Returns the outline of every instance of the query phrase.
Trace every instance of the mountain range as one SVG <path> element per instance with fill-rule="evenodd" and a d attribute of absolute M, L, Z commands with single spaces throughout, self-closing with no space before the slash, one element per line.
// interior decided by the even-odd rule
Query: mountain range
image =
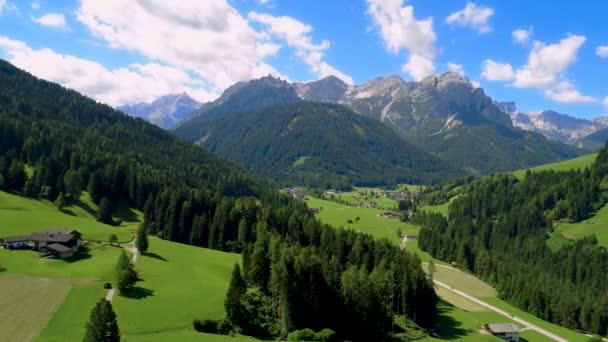
<path fill-rule="evenodd" d="M 232 113 L 207 121 L 202 125 L 182 125 L 175 131 L 177 135 L 192 141 L 224 158 L 237 162 L 260 176 L 273 179 L 282 186 L 295 184 L 316 187 L 344 189 L 354 185 L 365 186 L 394 185 L 399 183 L 430 184 L 451 178 L 466 175 L 463 171 L 429 154 L 406 140 L 393 130 L 376 120 L 359 115 L 343 105 L 301 101 L 291 104 L 278 105 L 245 112 Z"/>
<path fill-rule="evenodd" d="M 171 94 L 163 96 L 150 103 L 140 103 L 124 105 L 116 108 L 129 115 L 142 118 L 164 129 L 173 129 L 177 123 L 185 119 L 194 111 L 202 106 L 202 104 L 193 99 L 185 92 L 180 94 Z"/>
<path fill-rule="evenodd" d="M 532 112 L 518 112 L 514 102 L 494 102 L 499 108 L 510 116 L 514 126 L 518 127 L 524 130 L 537 132 L 542 134 L 547 138 L 582 147 L 592 147 L 583 143 L 586 137 L 604 128 L 608 127 L 608 118 L 602 117 L 591 120 L 577 118 L 551 110 L 538 111 Z"/>
<path fill-rule="evenodd" d="M 317 81 L 305 83 L 290 83 L 270 76 L 247 82 L 241 82 L 229 88 L 215 101 L 204 105 L 176 127 L 175 134 L 205 146 L 208 142 L 200 140 L 207 134 L 212 121 L 228 114 L 241 112 L 241 115 L 229 115 L 230 119 L 243 125 L 252 121 L 244 118 L 254 109 L 266 109 L 276 114 L 272 106 L 294 104 L 303 101 L 343 105 L 359 115 L 381 122 L 402 137 L 401 141 L 410 142 L 404 148 L 414 146 L 471 174 L 480 175 L 528 167 L 542 163 L 566 159 L 579 155 L 582 151 L 574 147 L 550 140 L 535 132 L 528 132 L 513 126 L 510 116 L 497 107 L 481 88 L 474 87 L 468 79 L 454 72 L 450 72 L 435 76 L 431 76 L 419 82 L 407 82 L 396 76 L 379 77 L 361 85 L 349 85 L 337 78 L 331 76 Z M 299 144 L 310 143 L 311 136 L 297 136 Z M 337 134 L 341 127 L 337 128 L 327 134 Z M 259 120 L 270 119 L 257 113 Z M 272 125 L 278 129 L 281 125 Z M 245 160 L 241 160 L 242 164 L 247 164 Z"/>

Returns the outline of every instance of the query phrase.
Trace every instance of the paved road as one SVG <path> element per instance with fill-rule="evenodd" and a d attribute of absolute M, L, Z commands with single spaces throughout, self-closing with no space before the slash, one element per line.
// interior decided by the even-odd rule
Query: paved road
<path fill-rule="evenodd" d="M 137 261 L 138 255 L 138 250 L 135 246 L 135 239 L 134 242 L 134 247 L 130 248 L 125 248 L 132 252 L 131 263 L 133 264 Z M 105 299 L 111 302 L 112 301 L 115 294 L 115 288 L 111 288 L 106 295 Z"/>
<path fill-rule="evenodd" d="M 442 282 L 435 280 L 433 280 L 435 284 L 442 287 L 467 299 L 477 304 L 489 309 L 514 321 L 524 326 L 524 329 L 529 330 L 533 330 L 554 340 L 560 342 L 569 342 L 568 340 L 561 337 L 553 333 L 509 313 L 508 312 L 489 304 L 477 298 L 459 290 L 455 289 L 448 285 Z M 442 267 L 457 271 L 456 269 L 449 267 L 441 265 L 436 265 L 436 267 Z"/>

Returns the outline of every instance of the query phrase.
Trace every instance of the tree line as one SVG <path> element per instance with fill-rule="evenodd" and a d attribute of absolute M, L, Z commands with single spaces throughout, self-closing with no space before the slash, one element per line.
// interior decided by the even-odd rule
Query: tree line
<path fill-rule="evenodd" d="M 608 151 L 605 147 L 599 154 L 596 161 L 591 167 L 577 171 L 557 172 L 553 171 L 527 172 L 523 181 L 509 174 L 501 174 L 471 183 L 467 192 L 458 198 L 449 206 L 449 218 L 436 214 L 420 214 L 414 219 L 423 226 L 419 238 L 420 247 L 435 257 L 444 260 L 457 262 L 459 266 L 471 271 L 495 286 L 500 296 L 518 307 L 543 319 L 574 329 L 605 335 L 608 329 L 608 293 L 604 290 L 608 282 L 608 254 L 605 247 L 598 246 L 595 236 L 565 243 L 561 248 L 550 248 L 548 241 L 551 233 L 560 234 L 552 229 L 556 221 L 577 222 L 587 218 L 608 203 Z"/>

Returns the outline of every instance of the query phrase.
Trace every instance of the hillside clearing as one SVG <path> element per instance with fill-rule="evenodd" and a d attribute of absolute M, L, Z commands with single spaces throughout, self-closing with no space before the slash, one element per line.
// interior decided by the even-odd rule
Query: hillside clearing
<path fill-rule="evenodd" d="M 126 340 L 141 335 L 156 334 L 180 330 L 190 327 L 194 319 L 218 319 L 224 317 L 224 299 L 234 264 L 240 262 L 241 255 L 222 252 L 151 238 L 149 252 L 140 256 L 135 267 L 143 280 L 137 283 L 136 293 L 142 298 L 137 299 L 115 295 L 113 303 L 122 333 Z M 157 337 L 160 342 L 163 337 Z"/>
<path fill-rule="evenodd" d="M 436 269 L 434 275 L 434 279 L 473 296 L 478 297 L 496 297 L 497 295 L 496 291 L 493 287 L 470 274 L 448 267 L 441 265 L 436 265 Z M 425 271 L 428 272 L 428 264 L 423 264 Z"/>
<path fill-rule="evenodd" d="M 0 227 L 0 237 L 15 235 L 20 236 L 42 231 L 47 228 L 64 228 L 75 229 L 83 234 L 83 239 L 107 241 L 110 234 L 116 234 L 120 242 L 131 240 L 132 234 L 123 229 L 106 225 L 95 221 L 93 217 L 84 213 L 86 210 L 71 212 L 69 206 L 62 212 L 50 202 L 46 201 L 25 198 L 20 196 L 0 191 L 0 219 L 2 223 Z M 77 216 L 76 213 L 83 216 Z"/>
<path fill-rule="evenodd" d="M 608 247 L 608 205 L 606 205 L 598 211 L 595 215 L 588 219 L 578 223 L 557 223 L 555 230 L 567 238 L 576 240 L 588 236 L 595 234 L 599 245 Z"/>
<path fill-rule="evenodd" d="M 37 278 L 5 272 L 1 272 L 0 277 L 0 309 L 0 330 L 3 340 L 25 342 L 33 340 L 45 326 L 54 313 L 56 309 L 63 301 L 69 290 L 71 285 L 69 281 L 64 279 Z"/>
<path fill-rule="evenodd" d="M 582 169 L 589 166 L 595 162 L 598 153 L 595 153 L 559 162 L 551 163 L 538 166 L 529 169 L 532 171 L 545 171 L 549 170 L 560 171 L 566 171 Z M 522 179 L 525 175 L 527 169 L 514 171 L 513 173 L 517 178 Z"/>

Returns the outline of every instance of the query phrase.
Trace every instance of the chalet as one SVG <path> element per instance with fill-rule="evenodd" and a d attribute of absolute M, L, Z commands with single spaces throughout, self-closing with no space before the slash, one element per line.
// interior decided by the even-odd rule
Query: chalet
<path fill-rule="evenodd" d="M 521 331 L 519 327 L 511 323 L 502 323 L 498 324 L 487 324 L 483 327 L 491 334 L 504 340 L 519 342 L 519 335 L 520 331 Z"/>
<path fill-rule="evenodd" d="M 48 229 L 41 233 L 34 233 L 28 236 L 14 237 L 5 237 L 0 240 L 0 246 L 6 249 L 19 249 L 28 248 L 40 252 L 42 256 L 53 256 L 59 258 L 67 258 L 73 256 L 74 253 L 77 252 L 80 245 L 81 234 L 77 230 L 59 229 Z"/>
<path fill-rule="evenodd" d="M 414 235 L 404 235 L 403 238 L 403 242 L 411 241 L 415 241 L 418 240 L 418 236 Z"/>
<path fill-rule="evenodd" d="M 28 248 L 29 236 L 16 236 L 14 237 L 9 237 L 1 238 L 0 241 L 0 246 L 7 249 L 19 249 Z"/>
<path fill-rule="evenodd" d="M 385 212 L 382 214 L 380 214 L 381 217 L 390 218 L 400 218 L 401 216 L 401 214 L 397 212 Z"/>

